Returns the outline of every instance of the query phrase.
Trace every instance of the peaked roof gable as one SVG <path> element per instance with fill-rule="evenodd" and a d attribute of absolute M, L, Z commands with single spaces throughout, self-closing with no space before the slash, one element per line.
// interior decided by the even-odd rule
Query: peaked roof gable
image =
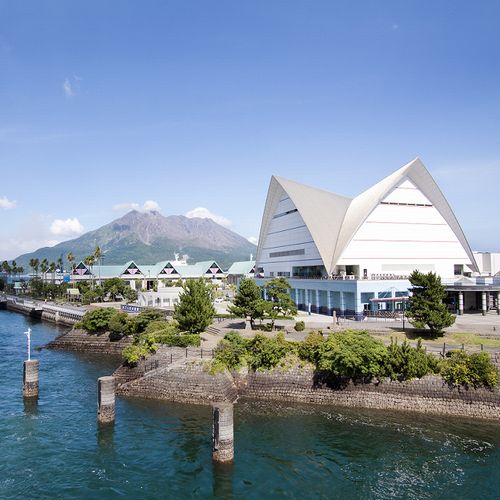
<path fill-rule="evenodd" d="M 352 200 L 346 212 L 345 216 L 333 255 L 329 272 L 333 269 L 350 242 L 362 224 L 379 204 L 385 198 L 397 187 L 407 179 L 411 181 L 435 207 L 450 227 L 466 252 L 474 269 L 478 269 L 469 245 L 457 219 L 443 194 L 430 174 L 419 158 L 416 158 L 379 182 Z"/>
<path fill-rule="evenodd" d="M 333 257 L 333 253 L 345 214 L 349 206 L 351 199 L 320 189 L 312 187 L 280 177 L 273 176 L 271 179 L 262 220 L 257 257 L 257 261 L 261 259 L 262 247 L 272 219 L 283 192 L 289 196 L 305 223 L 312 237 L 325 266 L 328 267 Z"/>

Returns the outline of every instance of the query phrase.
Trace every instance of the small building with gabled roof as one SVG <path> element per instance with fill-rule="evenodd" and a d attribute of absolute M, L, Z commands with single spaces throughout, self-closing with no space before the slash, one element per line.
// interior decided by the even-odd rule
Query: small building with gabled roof
<path fill-rule="evenodd" d="M 227 272 L 227 280 L 229 284 L 238 285 L 240 280 L 244 277 L 249 278 L 253 278 L 255 275 L 255 260 L 247 261 L 234 262 L 230 267 Z"/>

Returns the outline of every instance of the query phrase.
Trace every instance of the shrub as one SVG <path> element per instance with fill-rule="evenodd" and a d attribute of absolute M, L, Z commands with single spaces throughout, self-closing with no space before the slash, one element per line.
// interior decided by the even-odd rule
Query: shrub
<path fill-rule="evenodd" d="M 304 321 L 297 321 L 294 327 L 295 331 L 299 332 L 304 331 L 305 327 L 305 325 Z"/>
<path fill-rule="evenodd" d="M 116 311 L 117 312 L 113 315 L 111 317 L 108 324 L 108 330 L 114 334 L 126 334 L 130 333 L 133 326 L 133 319 L 129 317 L 128 313 Z"/>
<path fill-rule="evenodd" d="M 149 323 L 146 328 L 144 332 L 149 333 L 159 331 L 169 330 L 173 334 L 178 332 L 178 326 L 175 321 L 159 320 L 154 320 Z"/>
<path fill-rule="evenodd" d="M 338 376 L 354 378 L 363 377 L 373 377 L 383 375 L 388 353 L 386 347 L 379 341 L 374 339 L 365 332 L 349 331 L 348 330 L 330 336 L 324 343 L 320 358 L 318 364 L 318 368 L 323 371 L 327 371 Z"/>
<path fill-rule="evenodd" d="M 493 387 L 497 385 L 498 381 L 498 373 L 488 353 L 484 352 L 469 355 L 463 351 L 452 351 L 449 356 L 443 363 L 441 374 L 444 380 L 453 385 L 461 385 L 477 387 L 483 385 L 489 387 Z"/>
<path fill-rule="evenodd" d="M 244 339 L 236 332 L 231 332 L 226 334 L 223 340 L 219 343 L 214 352 L 214 363 L 229 369 L 236 369 L 245 364 L 246 360 L 248 342 Z"/>
<path fill-rule="evenodd" d="M 253 370 L 274 368 L 287 353 L 296 350 L 292 343 L 286 341 L 282 332 L 280 332 L 276 337 L 271 339 L 266 337 L 261 334 L 257 334 L 253 339 L 249 341 L 247 349 L 248 355 L 248 364 Z"/>
<path fill-rule="evenodd" d="M 199 335 L 195 334 L 185 334 L 181 335 L 173 333 L 169 330 L 159 330 L 161 331 L 156 331 L 150 334 L 156 343 L 170 346 L 185 347 L 193 346 L 198 347 L 201 345 L 201 339 Z"/>
<path fill-rule="evenodd" d="M 144 358 L 148 355 L 150 351 L 148 349 L 145 345 L 139 345 L 131 344 L 125 348 L 122 352 L 122 354 L 125 359 L 126 363 L 130 366 L 136 366 L 139 360 Z"/>
<path fill-rule="evenodd" d="M 117 310 L 112 308 L 98 308 L 91 311 L 86 312 L 82 319 L 77 323 L 75 325 L 76 328 L 81 328 L 85 330 L 90 333 L 101 333 L 109 329 L 109 324 L 113 316 L 114 316 L 120 313 Z"/>
<path fill-rule="evenodd" d="M 426 353 L 421 344 L 420 338 L 415 349 L 406 340 L 400 345 L 392 340 L 388 348 L 388 356 L 386 366 L 386 374 L 392 379 L 407 380 L 415 378 L 421 378 L 427 374 L 439 372 L 439 363 L 435 356 Z"/>
<path fill-rule="evenodd" d="M 311 362 L 317 365 L 321 357 L 323 349 L 324 341 L 325 343 L 323 336 L 319 332 L 313 331 L 308 334 L 303 342 L 300 343 L 298 347 L 298 353 L 300 358 L 307 361 Z"/>
<path fill-rule="evenodd" d="M 149 324 L 154 321 L 163 320 L 165 316 L 165 312 L 157 309 L 147 309 L 142 311 L 133 319 L 134 323 L 133 330 L 136 333 L 140 333 L 144 332 Z"/>

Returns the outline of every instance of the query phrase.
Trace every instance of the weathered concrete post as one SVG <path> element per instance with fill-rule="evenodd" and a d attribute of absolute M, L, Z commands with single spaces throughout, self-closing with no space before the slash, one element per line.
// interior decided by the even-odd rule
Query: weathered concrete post
<path fill-rule="evenodd" d="M 464 292 L 460 291 L 458 293 L 458 315 L 463 315 L 464 309 L 464 298 L 463 293 Z"/>
<path fill-rule="evenodd" d="M 213 412 L 212 457 L 215 462 L 232 462 L 234 458 L 234 441 L 233 418 L 233 409 L 234 405 L 231 403 L 213 403 L 212 408 Z"/>
<path fill-rule="evenodd" d="M 487 312 L 487 299 L 486 292 L 482 292 L 482 315 L 485 316 Z"/>
<path fill-rule="evenodd" d="M 98 411 L 97 418 L 99 423 L 109 423 L 115 421 L 115 378 L 112 376 L 106 376 L 98 378 Z"/>
<path fill-rule="evenodd" d="M 496 305 L 497 315 L 500 315 L 500 291 L 498 292 L 497 293 L 497 303 Z"/>
<path fill-rule="evenodd" d="M 30 359 L 25 361 L 24 360 L 23 371 L 23 395 L 25 398 L 38 397 L 39 391 L 39 361 Z"/>

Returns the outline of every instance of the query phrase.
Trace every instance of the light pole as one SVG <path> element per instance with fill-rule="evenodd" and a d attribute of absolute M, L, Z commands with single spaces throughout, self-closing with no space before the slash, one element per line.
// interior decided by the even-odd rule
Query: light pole
<path fill-rule="evenodd" d="M 27 328 L 29 329 L 25 332 L 23 333 L 27 336 L 28 344 L 28 361 L 30 361 L 30 344 L 31 332 L 31 328 Z"/>

